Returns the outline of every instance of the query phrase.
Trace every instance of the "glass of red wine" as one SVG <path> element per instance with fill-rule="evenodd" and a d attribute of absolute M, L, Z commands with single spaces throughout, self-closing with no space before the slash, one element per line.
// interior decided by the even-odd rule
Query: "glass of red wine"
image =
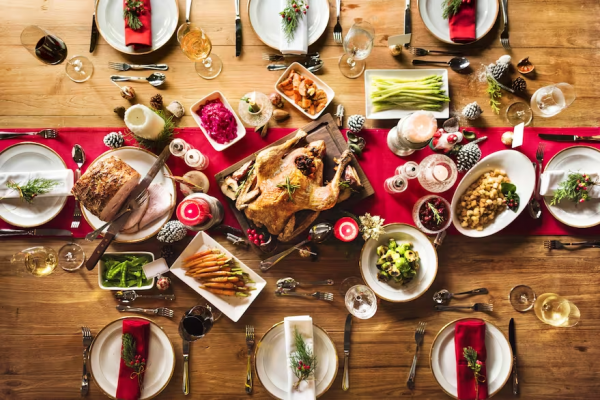
<path fill-rule="evenodd" d="M 62 63 L 67 58 L 67 47 L 62 39 L 48 31 L 36 25 L 32 25 L 25 28 L 21 34 L 21 43 L 30 53 L 44 63 L 53 65 Z"/>
<path fill-rule="evenodd" d="M 198 305 L 192 308 L 185 313 L 179 325 L 179 332 L 181 337 L 186 341 L 191 342 L 202 338 L 212 329 L 213 323 L 222 315 L 219 311 L 215 309 L 214 312 L 212 307 L 208 304 L 204 305 Z"/>

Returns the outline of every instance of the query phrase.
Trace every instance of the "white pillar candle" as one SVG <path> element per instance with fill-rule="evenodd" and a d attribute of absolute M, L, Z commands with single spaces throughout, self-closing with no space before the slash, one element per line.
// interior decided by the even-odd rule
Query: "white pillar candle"
<path fill-rule="evenodd" d="M 409 142 L 416 143 L 421 143 L 429 141 L 433 136 L 437 129 L 437 121 L 432 113 L 427 111 L 417 111 L 409 116 L 402 125 L 402 133 Z"/>
<path fill-rule="evenodd" d="M 164 128 L 165 122 L 162 118 L 149 108 L 147 106 L 138 104 L 130 107 L 125 114 L 124 120 L 128 129 L 136 135 L 149 140 L 156 140 Z"/>

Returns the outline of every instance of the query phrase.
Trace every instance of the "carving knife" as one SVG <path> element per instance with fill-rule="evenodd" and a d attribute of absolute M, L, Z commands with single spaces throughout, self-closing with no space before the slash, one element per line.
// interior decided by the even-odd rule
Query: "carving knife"
<path fill-rule="evenodd" d="M 90 270 L 94 269 L 99 260 L 115 237 L 120 231 L 126 223 L 128 219 L 129 213 L 124 213 L 123 215 L 112 222 L 102 240 L 86 262 L 86 268 Z M 120 212 L 126 210 L 133 201 L 151 184 L 157 174 L 162 168 L 170 154 L 169 146 L 166 146 L 150 169 L 147 174 L 131 193 L 119 211 Z"/>
<path fill-rule="evenodd" d="M 94 1 L 94 11 L 92 19 L 91 35 L 90 46 L 89 52 L 92 53 L 95 49 L 98 40 L 99 32 L 97 26 L 95 17 L 97 1 Z"/>
<path fill-rule="evenodd" d="M 408 37 L 408 41 L 404 44 L 405 48 L 409 48 L 411 36 L 411 17 L 410 4 L 410 0 L 406 0 L 405 16 L 404 25 L 404 34 L 409 36 Z"/>
<path fill-rule="evenodd" d="M 183 359 L 184 363 L 183 380 L 183 391 L 184 395 L 188 395 L 189 393 L 189 358 L 190 342 L 184 339 L 183 340 Z"/>
<path fill-rule="evenodd" d="M 513 355 L 512 379 L 513 394 L 518 396 L 519 390 L 518 384 L 517 366 L 516 343 L 514 320 L 512 317 L 509 323 L 509 340 L 511 347 Z"/>
<path fill-rule="evenodd" d="M 236 57 L 239 57 L 241 55 L 242 39 L 242 30 L 240 14 L 240 7 L 239 0 L 234 0 L 235 2 L 235 7 L 236 15 L 235 24 L 236 28 L 235 32 L 236 48 Z"/>
<path fill-rule="evenodd" d="M 578 142 L 585 141 L 600 142 L 600 135 L 592 136 L 565 135 L 555 134 L 541 134 L 537 134 L 541 139 L 550 141 L 565 142 Z"/>
<path fill-rule="evenodd" d="M 349 361 L 351 340 L 352 314 L 348 314 L 345 325 L 344 336 L 344 369 L 342 385 L 342 389 L 346 392 L 349 388 Z"/>

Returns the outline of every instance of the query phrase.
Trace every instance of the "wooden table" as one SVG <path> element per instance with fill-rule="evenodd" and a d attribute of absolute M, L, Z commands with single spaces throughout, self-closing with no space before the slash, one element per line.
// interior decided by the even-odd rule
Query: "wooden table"
<path fill-rule="evenodd" d="M 334 384 L 323 399 L 412 397 L 420 399 L 446 399 L 429 370 L 429 353 L 432 340 L 441 327 L 465 314 L 433 312 L 431 294 L 442 287 L 457 291 L 487 286 L 496 311 L 487 317 L 507 334 L 508 319 L 515 318 L 518 338 L 519 372 L 523 399 L 576 399 L 597 397 L 600 386 L 598 375 L 600 352 L 597 342 L 600 326 L 597 249 L 548 253 L 542 248 L 543 237 L 496 237 L 476 240 L 450 236 L 439 250 L 439 273 L 431 289 L 417 301 L 405 304 L 381 303 L 375 317 L 353 325 L 350 388 L 345 394 L 341 389 L 341 366 Z M 64 74 L 64 66 L 43 66 L 20 46 L 19 34 L 27 24 L 39 24 L 66 40 L 70 54 L 88 54 L 92 0 L 0 0 L 0 127 L 120 126 L 112 108 L 128 104 L 109 81 L 108 61 L 168 62 L 168 86 L 161 92 L 167 101 L 178 99 L 187 107 L 204 95 L 217 89 L 233 100 L 254 89 L 270 93 L 278 74 L 267 71 L 259 53 L 272 51 L 262 44 L 249 25 L 246 1 L 241 2 L 244 46 L 241 58 L 235 58 L 233 1 L 203 0 L 195 2 L 191 18 L 209 33 L 216 53 L 224 60 L 224 71 L 215 81 L 205 81 L 195 75 L 193 64 L 180 52 L 175 39 L 155 54 L 134 58 L 119 54 L 101 39 L 91 59 L 96 67 L 91 81 L 83 84 L 72 83 Z M 79 399 L 82 349 L 80 327 L 87 324 L 95 334 L 106 324 L 120 316 L 110 292 L 98 289 L 96 271 L 62 272 L 40 279 L 27 276 L 9 261 L 13 251 L 39 244 L 59 248 L 65 241 L 16 239 L 0 241 L 0 354 L 0 399 Z M 321 246 L 321 261 L 315 264 L 295 256 L 265 275 L 269 286 L 237 324 L 223 317 L 206 338 L 191 345 L 191 389 L 193 398 L 220 399 L 243 399 L 246 358 L 244 325 L 254 324 L 258 336 L 288 315 L 309 314 L 333 336 L 339 356 L 343 357 L 343 328 L 347 312 L 339 294 L 333 303 L 276 298 L 271 292 L 277 278 L 293 275 L 297 280 L 334 278 L 337 284 L 350 275 L 359 275 L 357 249 L 337 244 Z M 569 82 L 576 86 L 577 99 L 571 107 L 552 119 L 535 118 L 535 126 L 597 126 L 597 78 L 600 73 L 598 0 L 565 1 L 513 1 L 509 7 L 513 61 L 528 56 L 536 66 L 537 78 L 528 82 L 530 95 L 537 88 L 555 82 Z M 369 68 L 410 68 L 410 55 L 393 58 L 386 48 L 387 36 L 402 33 L 404 4 L 395 0 L 366 0 L 343 3 L 341 22 L 345 33 L 357 17 L 372 21 L 377 32 L 376 47 L 367 61 Z M 538 321 L 532 312 L 521 314 L 513 311 L 508 301 L 508 291 L 516 284 L 530 284 L 538 294 L 552 291 L 566 296 L 579 306 L 583 320 L 574 328 L 553 328 Z M 332 41 L 336 2 L 330 0 L 330 27 L 314 47 L 327 62 L 321 77 L 337 92 L 329 111 L 333 113 L 338 102 L 346 106 L 346 115 L 364 112 L 364 79 L 348 80 L 339 73 L 336 63 L 343 50 Z M 158 398 L 181 399 L 182 361 L 177 325 L 183 312 L 200 301 L 196 293 L 175 280 L 175 319 L 155 318 L 171 337 L 177 353 L 177 368 L 170 384 Z M 451 73 L 452 110 L 456 111 L 476 100 L 485 110 L 480 126 L 507 126 L 507 122 L 488 108 L 484 85 L 478 81 L 478 73 L 464 76 Z M 499 45 L 500 21 L 486 38 L 466 49 L 476 71 L 507 53 Z M 429 323 L 420 354 L 414 393 L 404 386 L 414 351 L 414 330 L 419 320 Z M 413 46 L 433 49 L 445 47 L 426 30 L 413 3 Z M 153 240 L 138 245 L 112 245 L 113 250 L 150 250 L 159 253 L 157 242 Z M 235 249 L 225 243 L 244 262 L 258 270 L 258 258 L 251 252 Z M 135 85 L 139 101 L 146 104 L 157 91 L 148 85 Z M 308 121 L 293 110 L 284 127 L 302 126 Z M 255 376 L 254 398 L 270 398 Z M 495 398 L 513 398 L 509 383 Z M 105 398 L 93 383 L 88 398 Z M 502 102 L 505 106 L 517 98 L 504 92 Z M 189 114 L 183 118 L 181 126 L 195 126 Z M 179 1 L 180 21 L 184 18 L 184 1 Z M 94 248 L 78 239 L 88 254 Z M 377 125 L 368 120 L 367 126 L 390 126 L 390 122 Z"/>

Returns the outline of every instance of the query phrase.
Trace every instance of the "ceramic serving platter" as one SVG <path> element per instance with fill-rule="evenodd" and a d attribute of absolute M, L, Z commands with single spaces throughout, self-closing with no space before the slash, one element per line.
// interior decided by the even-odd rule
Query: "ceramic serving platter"
<path fill-rule="evenodd" d="M 0 153 L 0 172 L 29 172 L 45 170 L 56 170 L 67 169 L 65 162 L 55 151 L 44 145 L 28 142 L 23 142 L 8 147 Z M 65 205 L 68 196 L 60 197 L 37 197 L 32 204 L 27 203 L 18 198 L 4 199 L 0 202 L 0 218 L 10 224 L 19 227 L 27 228 L 39 226 L 50 221 L 58 215 Z"/>

